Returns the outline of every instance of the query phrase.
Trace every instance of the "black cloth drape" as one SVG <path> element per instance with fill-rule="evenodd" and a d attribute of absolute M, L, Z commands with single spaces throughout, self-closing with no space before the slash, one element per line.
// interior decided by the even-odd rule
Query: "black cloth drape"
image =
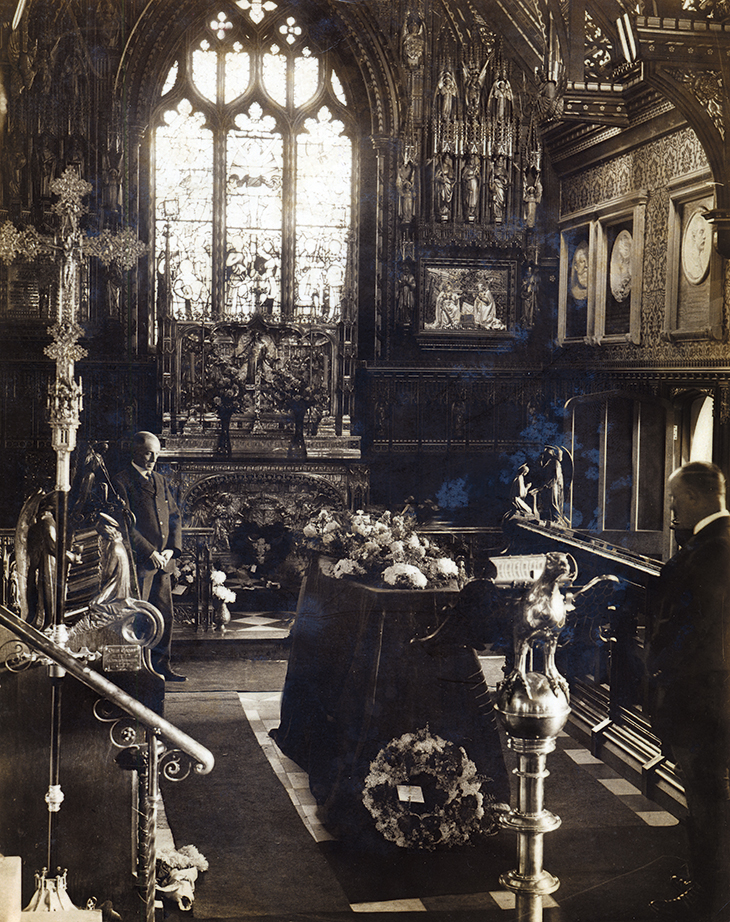
<path fill-rule="evenodd" d="M 487 780 L 482 789 L 500 801 L 509 801 L 509 786 L 493 706 L 474 648 L 450 640 L 439 646 L 417 642 L 444 621 L 445 610 L 458 599 L 458 591 L 383 589 L 327 576 L 328 561 L 317 561 L 310 568 L 300 600 L 282 699 L 280 727 L 271 733 L 281 750 L 308 773 L 311 789 L 331 829 L 344 835 L 371 824 L 360 799 L 370 763 L 391 739 L 427 726 L 431 732 L 463 748 Z"/>

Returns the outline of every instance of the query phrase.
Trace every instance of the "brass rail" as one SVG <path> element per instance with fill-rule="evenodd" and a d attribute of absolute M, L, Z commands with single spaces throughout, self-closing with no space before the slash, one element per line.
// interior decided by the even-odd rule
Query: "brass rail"
<path fill-rule="evenodd" d="M 71 653 L 31 625 L 19 618 L 5 606 L 0 603 L 0 623 L 24 641 L 32 648 L 42 653 L 81 682 L 107 699 L 143 724 L 156 736 L 174 748 L 183 752 L 193 761 L 195 772 L 202 775 L 208 774 L 213 768 L 215 761 L 212 753 L 201 744 L 98 673 L 83 664 Z"/>

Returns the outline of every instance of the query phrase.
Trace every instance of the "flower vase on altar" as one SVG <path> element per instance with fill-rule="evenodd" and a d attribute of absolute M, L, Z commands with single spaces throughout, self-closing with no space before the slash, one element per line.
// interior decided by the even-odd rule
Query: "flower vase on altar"
<path fill-rule="evenodd" d="M 219 600 L 217 605 L 215 606 L 214 619 L 214 629 L 220 631 L 221 634 L 225 633 L 231 620 L 231 613 L 229 608 L 227 602 Z"/>
<path fill-rule="evenodd" d="M 231 613 L 228 606 L 237 600 L 235 591 L 224 585 L 226 578 L 226 573 L 220 570 L 213 569 L 210 575 L 212 587 L 212 595 L 214 603 L 214 628 L 224 634 L 231 620 Z"/>

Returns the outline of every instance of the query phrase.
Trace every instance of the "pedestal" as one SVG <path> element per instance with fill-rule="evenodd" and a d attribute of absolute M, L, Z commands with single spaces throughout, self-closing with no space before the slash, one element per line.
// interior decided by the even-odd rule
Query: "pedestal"
<path fill-rule="evenodd" d="M 546 768 L 546 755 L 555 749 L 555 739 L 567 720 L 570 710 L 566 694 L 561 690 L 554 690 L 545 676 L 539 673 L 528 673 L 526 687 L 516 683 L 498 693 L 498 713 L 508 735 L 508 746 L 518 755 L 518 766 L 514 771 L 519 780 L 517 809 L 502 817 L 502 825 L 517 831 L 517 868 L 499 876 L 501 884 L 516 894 L 516 922 L 542 922 L 542 897 L 557 890 L 560 884 L 559 879 L 543 868 L 544 850 L 544 834 L 560 827 L 560 818 L 544 809 L 544 783 L 549 774 Z"/>

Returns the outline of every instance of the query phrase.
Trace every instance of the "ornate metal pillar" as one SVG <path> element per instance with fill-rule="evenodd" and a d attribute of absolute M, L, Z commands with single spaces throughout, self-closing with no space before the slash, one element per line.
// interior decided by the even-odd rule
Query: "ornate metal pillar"
<path fill-rule="evenodd" d="M 501 875 L 500 880 L 503 886 L 516 894 L 516 922 L 542 922 L 542 897 L 557 890 L 560 884 L 558 879 L 543 868 L 543 834 L 559 828 L 561 819 L 544 808 L 544 782 L 549 773 L 546 768 L 546 755 L 555 749 L 555 739 L 567 720 L 570 710 L 567 694 L 561 688 L 554 690 L 544 674 L 531 672 L 526 675 L 526 687 L 515 685 L 499 696 L 498 712 L 508 735 L 508 746 L 518 755 L 518 768 L 514 771 L 519 779 L 518 806 L 503 818 L 502 825 L 517 831 L 517 868 Z"/>

